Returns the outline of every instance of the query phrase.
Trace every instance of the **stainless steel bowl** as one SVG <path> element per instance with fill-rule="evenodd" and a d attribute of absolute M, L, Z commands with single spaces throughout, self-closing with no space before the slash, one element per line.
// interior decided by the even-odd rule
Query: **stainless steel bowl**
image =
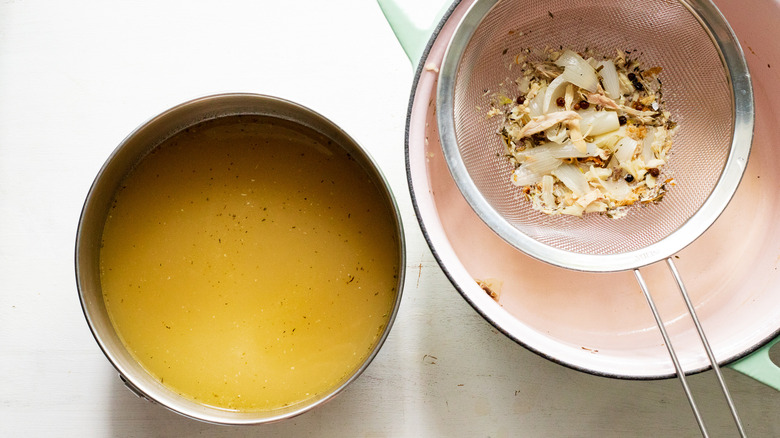
<path fill-rule="evenodd" d="M 207 422 L 225 424 L 253 424 L 279 421 L 302 413 L 331 399 L 359 376 L 368 366 L 378 352 L 389 332 L 400 304 L 405 271 L 405 249 L 402 223 L 395 200 L 387 182 L 374 161 L 358 143 L 325 117 L 303 106 L 278 98 L 254 94 L 222 94 L 195 99 L 172 108 L 153 118 L 132 132 L 113 152 L 97 175 L 87 196 L 78 225 L 75 252 L 76 279 L 83 311 L 90 328 L 101 349 L 118 372 L 123 382 L 139 396 L 185 416 Z M 395 302 L 387 324 L 373 349 L 359 368 L 336 387 L 300 404 L 265 412 L 241 412 L 224 410 L 200 404 L 181 395 L 165 386 L 143 369 L 122 343 L 109 318 L 102 294 L 99 264 L 99 256 L 103 227 L 114 195 L 124 178 L 142 158 L 163 141 L 186 128 L 205 121 L 235 115 L 258 115 L 283 119 L 312 129 L 324 135 L 343 147 L 361 166 L 382 192 L 389 209 L 394 216 L 395 230 L 398 246 L 398 270 Z"/>

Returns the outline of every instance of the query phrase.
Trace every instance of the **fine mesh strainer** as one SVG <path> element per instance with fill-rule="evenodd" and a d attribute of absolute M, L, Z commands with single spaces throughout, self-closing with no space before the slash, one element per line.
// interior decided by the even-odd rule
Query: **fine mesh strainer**
<path fill-rule="evenodd" d="M 440 69 L 437 96 L 437 118 L 444 155 L 455 182 L 470 205 L 487 225 L 513 246 L 538 259 L 565 268 L 595 272 L 633 270 L 653 312 L 703 435 L 707 433 L 663 324 L 638 268 L 665 259 L 675 276 L 741 434 L 745 434 L 714 358 L 671 257 L 698 237 L 715 221 L 735 192 L 747 164 L 753 133 L 754 113 L 752 87 L 744 55 L 730 27 L 715 6 L 705 0 L 552 0 L 541 3 L 519 0 L 477 0 L 467 12 L 455 32 Z M 513 57 L 527 49 L 540 51 L 547 47 L 568 48 L 578 51 L 590 50 L 609 56 L 620 50 L 629 51 L 646 66 L 662 66 L 664 104 L 678 128 L 665 173 L 676 181 L 661 203 L 630 208 L 626 216 L 617 220 L 593 213 L 584 217 L 550 216 L 535 211 L 509 179 L 514 168 L 503 155 L 504 146 L 497 132 L 502 121 L 500 117 L 485 117 L 495 91 L 511 94 L 519 71 Z"/>

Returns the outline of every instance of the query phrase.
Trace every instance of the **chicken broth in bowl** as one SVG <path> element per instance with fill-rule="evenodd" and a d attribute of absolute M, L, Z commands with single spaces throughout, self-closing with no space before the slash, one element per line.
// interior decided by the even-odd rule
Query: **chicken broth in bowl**
<path fill-rule="evenodd" d="M 339 389 L 366 367 L 387 334 L 400 298 L 402 237 L 396 212 L 384 189 L 359 159 L 332 138 L 299 123 L 264 115 L 230 115 L 194 124 L 164 140 L 136 163 L 121 181 L 109 204 L 99 244 L 99 279 L 104 308 L 117 337 L 136 362 L 162 386 L 188 400 L 215 410 L 268 413 L 308 405 Z"/>

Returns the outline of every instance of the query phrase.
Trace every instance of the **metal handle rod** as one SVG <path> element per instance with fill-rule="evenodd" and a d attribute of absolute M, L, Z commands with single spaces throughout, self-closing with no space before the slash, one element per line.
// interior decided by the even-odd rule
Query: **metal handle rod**
<path fill-rule="evenodd" d="M 712 368 L 716 375 L 722 391 L 725 397 L 732 416 L 739 431 L 741 437 L 745 438 L 746 435 L 732 399 L 723 377 L 719 366 L 712 351 L 703 329 L 699 321 L 689 296 L 677 269 L 671 258 L 667 258 L 667 264 L 675 279 L 685 302 L 689 313 L 693 321 L 711 364 Z"/>
<path fill-rule="evenodd" d="M 675 368 L 678 378 L 681 383 L 699 427 L 702 434 L 705 438 L 709 436 L 690 389 L 687 382 L 686 378 L 678 359 L 657 309 L 645 282 L 641 274 L 638 269 L 633 269 L 634 273 L 642 291 L 654 316 L 656 323 L 661 333 Z"/>

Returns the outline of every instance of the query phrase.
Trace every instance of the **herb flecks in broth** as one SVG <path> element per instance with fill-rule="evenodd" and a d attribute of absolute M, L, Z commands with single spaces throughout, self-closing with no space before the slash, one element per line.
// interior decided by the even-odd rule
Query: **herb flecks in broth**
<path fill-rule="evenodd" d="M 398 244 L 388 202 L 357 162 L 326 138 L 278 120 L 238 116 L 200 124 L 170 138 L 139 163 L 120 188 L 105 225 L 101 253 L 101 281 L 110 318 L 126 346 L 147 370 L 172 389 L 201 403 L 227 409 L 268 410 L 298 403 L 334 388 L 361 365 L 385 328 L 397 294 Z"/>

